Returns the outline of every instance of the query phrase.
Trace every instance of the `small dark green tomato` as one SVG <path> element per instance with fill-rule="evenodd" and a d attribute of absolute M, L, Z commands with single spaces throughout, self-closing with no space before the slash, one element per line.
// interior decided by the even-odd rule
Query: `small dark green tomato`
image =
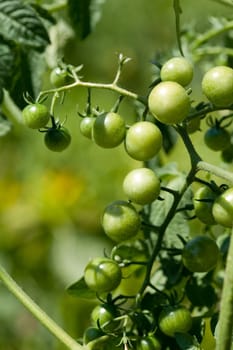
<path fill-rule="evenodd" d="M 62 67 L 56 67 L 51 71 L 50 76 L 50 81 L 53 86 L 57 88 L 67 85 L 71 79 L 70 78 L 67 71 L 66 70 L 61 68 Z"/>
<path fill-rule="evenodd" d="M 60 152 L 64 150 L 70 145 L 71 141 L 71 137 L 69 132 L 66 128 L 62 127 L 54 128 L 53 127 L 47 130 L 45 134 L 44 141 L 47 148 L 55 152 Z"/>
<path fill-rule="evenodd" d="M 212 126 L 214 127 L 211 127 L 205 132 L 204 137 L 204 141 L 205 143 L 211 150 L 216 151 L 221 151 L 229 147 L 231 143 L 231 137 L 228 131 L 225 129 L 221 127 L 217 126 Z"/>
<path fill-rule="evenodd" d="M 90 139 L 92 139 L 92 133 L 93 125 L 95 121 L 95 118 L 93 117 L 83 117 L 80 123 L 80 131 L 82 135 Z"/>
<path fill-rule="evenodd" d="M 119 312 L 117 312 L 116 308 L 112 305 L 105 304 L 103 305 L 97 305 L 93 310 L 91 314 L 91 318 L 94 325 L 100 326 L 100 328 L 104 331 L 108 332 L 112 332 L 117 328 L 118 328 L 121 322 L 120 320 L 116 320 L 115 321 L 116 317 L 120 316 Z"/>
<path fill-rule="evenodd" d="M 102 219 L 102 225 L 106 235 L 111 239 L 116 242 L 121 242 L 127 240 L 136 236 L 139 230 L 140 226 L 140 217 L 133 205 L 125 201 L 118 200 L 112 203 L 105 208 Z"/>
<path fill-rule="evenodd" d="M 84 272 L 84 278 L 87 285 L 90 289 L 100 293 L 109 292 L 117 288 L 121 281 L 122 275 L 121 270 L 119 266 L 116 262 L 111 259 L 102 257 L 96 257 L 91 260 L 87 265 Z"/>
<path fill-rule="evenodd" d="M 85 331 L 83 336 L 83 340 L 84 344 L 85 345 L 94 340 L 97 339 L 103 335 L 104 335 L 103 330 L 102 332 L 99 328 L 95 327 L 88 327 Z"/>
<path fill-rule="evenodd" d="M 213 205 L 213 211 L 212 209 L 213 216 L 216 222 L 222 226 L 232 228 L 233 224 L 233 188 L 229 188 L 216 198 L 216 199 Z"/>
<path fill-rule="evenodd" d="M 182 260 L 184 265 L 189 271 L 194 272 L 207 272 L 213 269 L 217 264 L 219 256 L 219 249 L 215 241 L 211 238 L 207 236 L 203 235 L 199 235 L 187 242 L 183 249 L 182 254 Z"/>
<path fill-rule="evenodd" d="M 232 163 L 233 161 L 233 144 L 231 143 L 230 145 L 221 152 L 221 156 L 222 160 L 226 163 Z"/>
<path fill-rule="evenodd" d="M 137 350 L 161 350 L 162 348 L 160 341 L 158 340 L 156 336 L 152 335 L 148 335 L 140 339 L 137 344 Z"/>
<path fill-rule="evenodd" d="M 186 333 L 191 329 L 192 325 L 192 317 L 190 311 L 186 308 L 182 306 L 167 306 L 160 313 L 158 321 L 160 330 L 166 335 L 172 337 L 174 337 L 176 332 Z"/>
<path fill-rule="evenodd" d="M 36 129 L 44 128 L 47 124 L 50 118 L 50 115 L 48 109 L 45 105 L 38 103 L 33 103 L 35 104 L 30 104 L 25 107 L 22 112 L 22 115 L 25 125 L 29 127 L 29 128 Z"/>
<path fill-rule="evenodd" d="M 92 130 L 92 136 L 95 143 L 101 147 L 106 148 L 112 148 L 116 147 L 121 144 L 125 137 L 126 128 L 124 119 L 118 114 L 113 112 L 109 112 L 98 115 L 95 119 Z"/>
<path fill-rule="evenodd" d="M 215 220 L 212 213 L 212 209 L 215 198 L 216 200 L 217 194 L 208 186 L 201 186 L 194 194 L 193 202 L 194 206 L 195 214 L 199 220 L 205 224 L 209 225 L 213 225 L 216 224 Z"/>

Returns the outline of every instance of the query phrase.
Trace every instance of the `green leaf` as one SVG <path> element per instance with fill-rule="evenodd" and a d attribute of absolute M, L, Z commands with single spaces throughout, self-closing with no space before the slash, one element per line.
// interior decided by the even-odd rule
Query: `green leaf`
<path fill-rule="evenodd" d="M 48 34 L 46 29 L 42 21 L 35 10 L 29 5 L 25 5 L 19 0 L 0 0 L 0 33 L 6 38 L 14 41 L 21 45 L 29 47 L 39 51 L 43 51 L 50 42 Z"/>
<path fill-rule="evenodd" d="M 101 11 L 100 9 L 101 5 L 106 1 L 104 0 L 68 0 L 68 14 L 70 18 L 73 27 L 80 38 L 83 39 L 87 37 L 92 31 L 99 20 L 101 15 Z"/>
<path fill-rule="evenodd" d="M 4 136 L 9 132 L 11 131 L 12 125 L 10 121 L 4 116 L 2 112 L 0 112 L 0 137 Z"/>
<path fill-rule="evenodd" d="M 77 281 L 67 288 L 68 293 L 72 295 L 74 295 L 80 298 L 88 299 L 92 299 L 96 298 L 96 293 L 88 288 L 83 277 Z"/>
<path fill-rule="evenodd" d="M 184 333 L 176 333 L 175 338 L 178 345 L 181 350 L 199 350 L 201 349 L 198 343 L 197 342 L 196 338 L 188 334 Z"/>

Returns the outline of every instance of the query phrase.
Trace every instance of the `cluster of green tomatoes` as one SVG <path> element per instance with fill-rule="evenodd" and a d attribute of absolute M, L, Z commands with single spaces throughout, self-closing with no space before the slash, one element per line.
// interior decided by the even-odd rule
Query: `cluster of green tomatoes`
<path fill-rule="evenodd" d="M 152 169 L 142 166 L 129 172 L 123 180 L 122 184 L 126 199 L 113 201 L 105 208 L 101 221 L 104 233 L 115 243 L 110 255 L 92 258 L 85 267 L 84 280 L 86 287 L 98 295 L 99 303 L 91 313 L 91 326 L 86 330 L 82 342 L 91 350 L 108 350 L 119 349 L 119 346 L 141 350 L 178 349 L 177 338 L 180 334 L 184 337 L 188 334 L 195 335 L 195 321 L 190 308 L 190 299 L 182 303 L 153 285 L 151 278 L 151 270 L 147 269 L 148 265 L 152 266 L 153 244 L 142 214 L 144 206 L 150 206 L 155 200 L 161 200 L 161 194 L 163 190 L 159 176 Z M 174 57 L 167 61 L 160 69 L 160 81 L 149 92 L 147 102 L 148 111 L 155 120 L 143 118 L 129 126 L 125 122 L 124 118 L 116 111 L 97 113 L 84 116 L 80 123 L 80 131 L 86 137 L 92 140 L 99 146 L 105 148 L 114 148 L 123 143 L 125 150 L 130 157 L 144 163 L 159 154 L 163 144 L 163 136 L 158 124 L 175 125 L 179 124 L 189 132 L 199 128 L 200 116 L 189 120 L 188 116 L 192 115 L 192 102 L 190 98 L 188 86 L 193 78 L 193 68 L 191 63 L 183 57 Z M 194 194 L 193 205 L 196 217 L 207 226 L 218 224 L 230 229 L 233 224 L 233 188 L 225 189 L 206 183 Z M 179 266 L 188 280 L 197 273 L 207 274 L 214 270 L 222 256 L 216 241 L 207 234 L 201 234 L 187 241 L 182 241 L 183 247 L 179 251 Z M 40 103 L 31 103 L 23 111 L 23 118 L 27 126 L 45 131 L 45 143 L 52 151 L 61 151 L 67 148 L 71 140 L 69 132 L 54 120 L 46 106 Z M 225 66 L 218 66 L 207 71 L 202 80 L 202 90 L 209 103 L 218 109 L 230 107 L 233 103 L 233 69 Z M 219 122 L 212 123 L 204 138 L 207 145 L 214 150 L 223 151 L 231 147 L 231 137 L 223 125 L 224 118 Z M 57 67 L 50 76 L 55 86 L 67 85 L 67 73 Z M 52 117 L 52 126 L 46 125 Z"/>

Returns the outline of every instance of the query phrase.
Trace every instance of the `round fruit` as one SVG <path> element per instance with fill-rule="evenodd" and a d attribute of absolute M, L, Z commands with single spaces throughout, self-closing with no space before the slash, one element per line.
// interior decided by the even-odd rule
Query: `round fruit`
<path fill-rule="evenodd" d="M 233 161 L 233 144 L 231 143 L 230 145 L 221 152 L 221 156 L 222 160 L 226 163 L 232 163 Z"/>
<path fill-rule="evenodd" d="M 124 119 L 118 114 L 113 112 L 109 112 L 107 113 L 103 113 L 97 116 L 93 125 L 93 130 L 92 128 L 93 135 L 92 135 L 95 142 L 100 146 L 104 148 L 112 148 L 118 146 L 124 140 L 125 136 L 126 128 Z"/>
<path fill-rule="evenodd" d="M 150 159 L 157 155 L 160 150 L 162 146 L 162 135 L 160 130 L 154 123 L 147 121 L 142 121 L 134 124 L 128 129 L 125 140 L 125 148 L 127 153 L 134 159 L 141 161 L 149 160 Z"/>
<path fill-rule="evenodd" d="M 231 137 L 228 131 L 225 129 L 221 127 L 217 126 L 212 126 L 214 127 L 211 127 L 205 132 L 204 137 L 205 144 L 211 149 L 214 151 L 221 151 L 229 147 L 230 146 L 231 138 Z"/>
<path fill-rule="evenodd" d="M 183 86 L 185 86 L 189 84 L 192 80 L 193 76 L 193 67 L 191 63 L 186 58 L 182 57 L 174 57 L 170 59 L 162 66 L 160 73 L 160 76 L 162 81 L 173 81 L 178 83 Z"/>
<path fill-rule="evenodd" d="M 121 322 L 120 320 L 116 320 L 116 317 L 120 316 L 119 312 L 117 312 L 116 308 L 112 305 L 104 304 L 106 305 L 97 305 L 93 310 L 91 314 L 91 318 L 93 323 L 99 327 L 104 331 L 109 332 L 111 332 L 118 328 Z"/>
<path fill-rule="evenodd" d="M 160 313 L 158 321 L 160 330 L 166 335 L 172 337 L 174 337 L 177 332 L 185 333 L 189 331 L 191 329 L 192 325 L 192 317 L 190 311 L 186 308 L 182 306 L 167 306 Z"/>
<path fill-rule="evenodd" d="M 90 139 L 92 139 L 92 133 L 93 125 L 95 121 L 95 118 L 91 117 L 83 117 L 80 123 L 80 131 L 82 134 L 84 136 Z"/>
<path fill-rule="evenodd" d="M 233 69 L 229 67 L 225 66 L 216 66 L 205 73 L 202 82 L 202 88 L 203 92 L 210 102 L 219 107 L 225 107 L 230 106 L 233 102 Z"/>
<path fill-rule="evenodd" d="M 216 200 L 217 194 L 208 186 L 202 186 L 195 192 L 193 200 L 195 214 L 199 220 L 208 225 L 212 225 L 216 224 L 215 220 L 212 213 L 212 209 L 215 198 Z"/>
<path fill-rule="evenodd" d="M 229 188 L 216 198 L 216 199 L 213 205 L 213 211 L 212 209 L 213 216 L 216 222 L 217 223 L 225 227 L 227 227 L 232 228 L 233 224 L 233 188 Z"/>
<path fill-rule="evenodd" d="M 192 134 L 199 130 L 200 130 L 201 120 L 201 118 L 200 117 L 196 117 L 192 119 L 187 121 L 186 125 L 186 129 L 189 134 Z"/>
<path fill-rule="evenodd" d="M 148 103 L 149 109 L 152 114 L 157 119 L 162 123 L 167 124 L 176 124 L 182 122 L 188 114 L 190 110 L 190 101 L 185 89 L 179 84 L 175 82 L 170 81 L 168 82 L 162 82 L 155 86 L 152 90 L 149 95 Z"/>
<path fill-rule="evenodd" d="M 160 341 L 153 335 L 149 335 L 140 339 L 137 345 L 137 350 L 161 350 L 162 348 Z"/>
<path fill-rule="evenodd" d="M 116 262 L 108 258 L 100 257 L 96 257 L 91 260 L 87 265 L 84 272 L 84 278 L 87 285 L 90 289 L 100 293 L 105 292 L 109 292 L 113 290 L 120 284 L 122 276 L 120 267 Z"/>
<path fill-rule="evenodd" d="M 64 150 L 69 146 L 71 141 L 71 137 L 69 132 L 66 128 L 62 127 L 58 127 L 58 128 L 53 127 L 49 129 L 48 130 L 45 134 L 44 141 L 47 148 L 55 152 L 60 152 Z"/>
<path fill-rule="evenodd" d="M 51 71 L 50 76 L 50 81 L 53 86 L 57 88 L 61 87 L 69 83 L 70 78 L 68 74 L 67 70 L 63 69 L 60 67 L 56 67 Z"/>
<path fill-rule="evenodd" d="M 135 169 L 129 172 L 126 176 L 123 182 L 123 189 L 125 193 L 131 201 L 135 202 L 135 203 L 143 205 L 151 203 L 159 196 L 160 190 L 160 181 L 158 177 L 151 169 L 147 168 L 142 168 L 138 169 Z"/>
<path fill-rule="evenodd" d="M 187 242 L 183 249 L 182 254 L 182 260 L 184 265 L 189 271 L 194 272 L 207 272 L 213 269 L 216 265 L 218 261 L 219 255 L 219 249 L 215 241 L 209 237 L 203 235 L 199 235 Z"/>
<path fill-rule="evenodd" d="M 89 327 L 85 330 L 83 338 L 84 345 L 85 345 L 94 340 L 99 338 L 100 337 L 104 334 L 99 328 L 93 327 Z"/>
<path fill-rule="evenodd" d="M 140 217 L 133 205 L 125 201 L 118 200 L 112 203 L 106 207 L 102 219 L 102 225 L 106 235 L 114 241 L 119 242 L 129 239 L 137 235 L 140 227 Z"/>
<path fill-rule="evenodd" d="M 42 128 L 46 126 L 50 118 L 50 115 L 48 109 L 45 105 L 38 103 L 34 103 L 36 104 L 30 104 L 25 107 L 22 112 L 22 115 L 25 125 L 33 129 L 38 129 Z"/>

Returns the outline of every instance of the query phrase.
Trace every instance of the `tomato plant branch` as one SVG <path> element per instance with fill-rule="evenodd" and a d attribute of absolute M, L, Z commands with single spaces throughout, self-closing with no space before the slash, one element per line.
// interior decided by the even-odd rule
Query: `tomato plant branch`
<path fill-rule="evenodd" d="M 202 170 L 206 172 L 208 172 L 229 182 L 232 183 L 233 183 L 233 174 L 230 172 L 223 169 L 219 167 L 204 161 L 199 161 L 197 165 L 197 171 Z"/>
<path fill-rule="evenodd" d="M 79 344 L 59 326 L 26 294 L 12 278 L 0 264 L 0 280 L 17 299 L 33 314 L 36 319 L 42 324 L 59 340 L 70 350 L 84 350 L 84 347 Z"/>
<path fill-rule="evenodd" d="M 126 97 L 128 97 L 138 101 L 147 106 L 147 102 L 146 98 L 126 89 L 121 87 L 114 82 L 112 83 L 100 83 L 88 82 L 82 81 L 78 79 L 74 83 L 60 87 L 61 88 L 47 90 L 43 91 L 39 94 L 38 99 L 39 99 L 44 95 L 53 94 L 57 92 L 57 93 L 65 91 L 78 87 L 94 88 L 105 89 L 113 91 L 117 93 Z"/>
<path fill-rule="evenodd" d="M 218 35 L 230 30 L 233 29 L 233 20 L 229 21 L 223 26 L 219 28 L 215 28 L 211 29 L 203 34 L 198 36 L 192 43 L 191 47 L 190 45 L 191 50 L 195 50 L 198 47 L 202 45 L 212 39 Z"/>
<path fill-rule="evenodd" d="M 233 240 L 231 235 L 230 245 L 227 258 L 224 281 L 221 300 L 220 308 L 220 312 L 218 333 L 216 341 L 216 350 L 227 350 L 231 349 L 232 342 L 233 320 L 233 273 L 232 275 L 233 267 Z"/>

